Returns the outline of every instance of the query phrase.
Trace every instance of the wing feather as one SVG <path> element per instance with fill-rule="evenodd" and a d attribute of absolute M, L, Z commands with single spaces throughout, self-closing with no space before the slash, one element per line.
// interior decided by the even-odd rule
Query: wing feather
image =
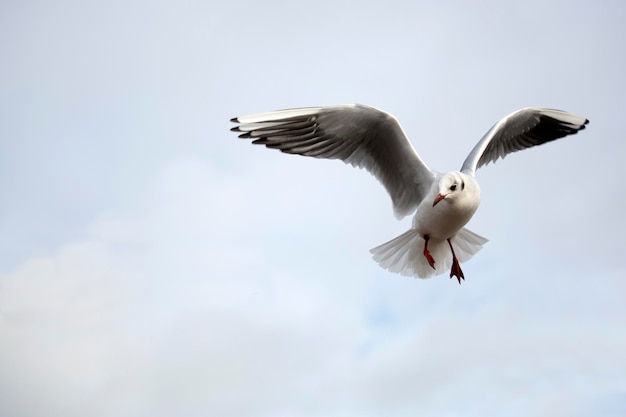
<path fill-rule="evenodd" d="M 585 118 L 559 110 L 535 108 L 524 108 L 507 116 L 494 125 L 483 137 L 469 154 L 462 167 L 462 171 L 473 176 L 478 168 L 490 162 L 494 162 L 499 158 L 503 158 L 510 153 L 536 146 L 576 133 L 584 128 L 589 121 Z"/>
<path fill-rule="evenodd" d="M 428 191 L 437 174 L 424 164 L 402 130 L 396 119 L 389 114 L 368 106 L 355 104 L 325 107 L 299 108 L 239 117 L 230 120 L 240 125 L 230 129 L 240 133 L 239 137 L 254 139 L 252 143 L 261 145 L 287 153 L 327 159 L 339 159 L 348 164 L 366 169 L 382 182 L 392 199 L 396 216 L 401 218 L 414 210 Z"/>

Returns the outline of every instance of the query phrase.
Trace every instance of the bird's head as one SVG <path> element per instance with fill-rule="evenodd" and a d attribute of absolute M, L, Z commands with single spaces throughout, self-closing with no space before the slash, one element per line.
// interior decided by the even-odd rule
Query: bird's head
<path fill-rule="evenodd" d="M 449 203 L 453 203 L 463 192 L 465 188 L 465 182 L 460 172 L 450 172 L 441 177 L 438 184 L 438 193 L 433 203 L 433 207 L 445 199 Z"/>

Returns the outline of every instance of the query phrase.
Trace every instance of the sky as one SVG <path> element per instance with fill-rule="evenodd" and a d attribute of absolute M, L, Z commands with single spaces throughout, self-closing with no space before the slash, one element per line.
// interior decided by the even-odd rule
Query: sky
<path fill-rule="evenodd" d="M 476 416 L 616 417 L 626 415 L 626 244 L 623 119 L 626 109 L 625 3 L 616 1 L 433 2 L 320 0 L 313 2 L 239 0 L 227 2 L 114 0 L 110 1 L 5 1 L 0 4 L 0 413 L 5 417 L 227 416 L 231 417 Z M 395 220 L 386 190 L 368 173 L 337 162 L 286 155 L 250 144 L 229 131 L 231 117 L 277 109 L 361 102 L 396 115 L 424 162 L 437 171 L 457 170 L 480 137 L 500 118 L 525 106 L 557 108 L 587 117 L 591 123 L 579 134 L 513 155 L 478 170 L 482 204 L 467 227 L 491 241 L 463 267 L 466 279 L 462 285 L 444 275 L 425 280 L 404 277 L 382 270 L 371 258 L 368 250 L 408 230 L 412 219 Z"/>

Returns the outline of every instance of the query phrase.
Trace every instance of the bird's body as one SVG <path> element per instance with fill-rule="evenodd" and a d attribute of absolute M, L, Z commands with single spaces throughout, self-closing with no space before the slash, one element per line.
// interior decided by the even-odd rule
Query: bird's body
<path fill-rule="evenodd" d="M 371 250 L 374 259 L 386 269 L 403 275 L 427 278 L 436 275 L 450 269 L 453 259 L 447 240 L 451 239 L 454 245 L 459 262 L 463 262 L 471 258 L 488 240 L 464 228 L 480 205 L 480 190 L 478 184 L 474 178 L 460 172 L 451 172 L 446 174 L 437 176 L 428 192 L 417 207 L 411 229 L 397 238 L 383 244 Z M 446 203 L 432 205 L 438 195 L 442 195 L 440 188 L 449 189 L 450 182 L 456 182 L 459 189 L 463 183 L 463 198 L 448 197 L 444 199 Z M 428 249 L 435 261 L 434 265 L 430 265 L 428 258 L 422 255 L 422 244 L 428 238 Z M 443 183 L 444 187 L 439 186 Z"/>
<path fill-rule="evenodd" d="M 400 274 L 425 278 L 442 273 L 450 268 L 450 277 L 455 276 L 459 281 L 465 278 L 459 264 L 467 261 L 486 243 L 486 239 L 464 228 L 480 204 L 480 189 L 474 177 L 477 168 L 515 151 L 545 143 L 578 132 L 588 123 L 588 119 L 558 110 L 531 108 L 522 109 L 503 118 L 488 131 L 469 154 L 460 170 L 442 174 L 432 170 L 425 165 L 409 142 L 396 119 L 387 113 L 365 105 L 341 105 L 337 106 L 291 109 L 234 118 L 232 121 L 241 124 L 231 130 L 242 132 L 239 137 L 256 139 L 252 141 L 283 152 L 328 159 L 340 159 L 352 165 L 367 169 L 381 181 L 391 196 L 396 216 L 403 217 L 415 211 L 412 228 L 398 237 L 371 250 L 373 257 L 382 267 Z"/>

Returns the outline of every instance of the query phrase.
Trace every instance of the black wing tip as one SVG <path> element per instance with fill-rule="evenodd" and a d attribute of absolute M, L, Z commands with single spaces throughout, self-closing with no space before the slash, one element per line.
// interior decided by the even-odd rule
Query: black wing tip
<path fill-rule="evenodd" d="M 578 127 L 577 131 L 580 131 L 585 129 L 587 124 L 589 124 L 589 119 L 585 119 L 585 121 Z"/>
<path fill-rule="evenodd" d="M 230 130 L 231 132 L 242 133 L 238 135 L 238 138 L 247 139 L 252 137 L 251 134 L 251 132 L 243 131 L 241 130 L 241 126 L 237 126 L 230 128 Z M 236 119 L 231 119 L 231 121 L 235 120 Z"/>
<path fill-rule="evenodd" d="M 263 138 L 263 137 L 252 141 L 252 144 L 263 145 L 267 145 L 269 142 L 267 138 Z"/>
<path fill-rule="evenodd" d="M 240 122 L 238 117 L 234 117 L 230 119 L 230 122 L 237 123 L 242 123 Z"/>

